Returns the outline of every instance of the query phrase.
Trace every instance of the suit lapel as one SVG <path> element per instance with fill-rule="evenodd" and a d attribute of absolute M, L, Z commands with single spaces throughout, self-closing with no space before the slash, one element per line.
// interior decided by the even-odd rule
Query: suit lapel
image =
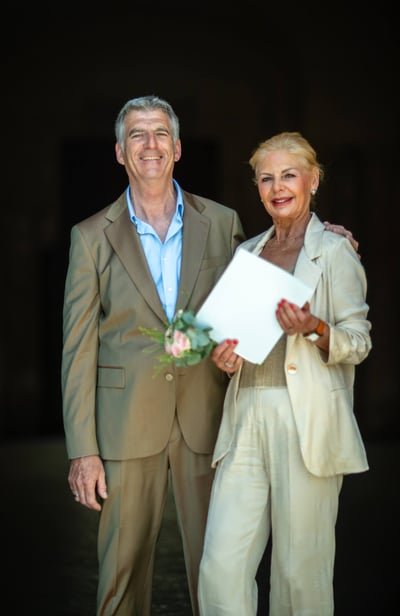
<path fill-rule="evenodd" d="M 208 218 L 202 216 L 196 208 L 192 196 L 184 192 L 184 215 L 183 236 L 181 274 L 177 304 L 177 309 L 181 308 L 185 308 L 188 304 L 197 280 L 203 259 L 209 233 L 210 222 Z"/>
<path fill-rule="evenodd" d="M 322 238 L 324 230 L 324 227 L 315 214 L 312 214 L 312 218 L 310 222 L 306 233 L 304 246 L 300 253 L 296 264 L 295 275 L 314 290 L 317 285 L 321 275 L 321 267 L 314 262 L 321 255 L 322 249 Z"/>
<path fill-rule="evenodd" d="M 121 212 L 119 207 L 116 214 L 116 205 L 120 205 L 121 199 L 109 209 L 107 216 L 112 222 L 104 231 L 116 254 L 140 293 L 151 308 L 164 323 L 167 319 L 161 303 L 143 251 L 141 243 L 135 227 L 130 220 L 125 200 L 123 208 Z"/>
<path fill-rule="evenodd" d="M 316 287 L 318 282 L 321 275 L 321 268 L 317 265 L 308 257 L 303 249 L 300 253 L 296 264 L 295 271 L 295 276 L 297 277 L 308 286 L 314 290 Z"/>
<path fill-rule="evenodd" d="M 135 285 L 150 307 L 165 324 L 167 319 L 161 303 L 145 257 L 139 237 L 134 226 L 129 218 L 125 196 L 123 196 L 111 206 L 106 215 L 112 223 L 105 229 L 105 233 L 116 254 Z M 206 246 L 209 233 L 210 221 L 199 212 L 192 195 L 183 191 L 184 205 L 184 216 L 181 273 L 177 304 L 177 308 L 185 308 L 189 302 L 198 277 Z"/>

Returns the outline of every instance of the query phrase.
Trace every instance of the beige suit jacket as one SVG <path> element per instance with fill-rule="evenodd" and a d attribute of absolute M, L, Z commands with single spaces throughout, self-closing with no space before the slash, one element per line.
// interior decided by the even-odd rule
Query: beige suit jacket
<path fill-rule="evenodd" d="M 314 213 L 306 231 L 304 246 L 297 260 L 295 275 L 313 289 L 311 312 L 330 324 L 330 344 L 329 353 L 321 352 L 317 346 L 300 335 L 288 336 L 285 363 L 286 380 L 295 419 L 303 459 L 308 470 L 319 477 L 363 471 L 368 469 L 366 453 L 353 410 L 353 389 L 356 365 L 362 362 L 371 351 L 370 324 L 367 317 L 369 307 L 366 302 L 367 284 L 364 269 L 357 255 L 346 238 L 340 235 L 327 231 Z M 213 466 L 224 456 L 231 446 L 236 420 L 236 398 L 240 375 L 238 371 L 229 386 L 225 403 L 223 417 L 213 459 Z M 258 254 L 273 231 L 272 227 L 266 232 L 244 242 L 239 248 Z"/>
<path fill-rule="evenodd" d="M 185 440 L 191 449 L 199 453 L 212 453 L 220 421 L 227 382 L 226 376 L 208 359 L 191 368 L 166 367 L 154 378 L 155 355 L 144 351 L 154 343 L 138 331 L 139 326 L 164 330 L 167 321 L 136 230 L 129 217 L 125 194 L 116 202 L 73 227 L 71 231 L 70 255 L 65 287 L 63 318 L 62 388 L 64 424 L 68 456 L 72 458 L 98 453 L 105 459 L 125 459 L 148 456 L 161 451 L 166 445 L 176 411 Z M 198 309 L 230 260 L 238 244 L 245 239 L 237 212 L 215 202 L 183 191 L 184 209 L 182 264 L 177 308 Z"/>

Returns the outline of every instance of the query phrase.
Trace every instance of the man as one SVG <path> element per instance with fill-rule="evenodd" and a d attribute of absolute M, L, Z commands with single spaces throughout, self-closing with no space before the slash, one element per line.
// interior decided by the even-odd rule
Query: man
<path fill-rule="evenodd" d="M 76 500 L 87 507 L 101 512 L 98 537 L 99 575 L 97 615 L 150 615 L 154 555 L 167 492 L 168 471 L 171 477 L 180 525 L 193 613 L 197 614 L 197 579 L 212 478 L 211 457 L 219 425 L 227 377 L 208 359 L 190 368 L 167 367 L 154 379 L 155 356 L 143 351 L 152 343 L 137 330 L 140 326 L 162 330 L 177 308 L 198 309 L 230 260 L 236 248 L 245 238 L 237 212 L 213 201 L 184 192 L 173 178 L 174 165 L 181 157 L 178 120 L 169 103 L 151 96 L 127 101 L 116 121 L 116 158 L 125 167 L 129 180 L 129 188 L 117 201 L 74 227 L 71 233 L 70 259 L 65 288 L 62 376 L 64 421 L 68 455 L 71 460 L 69 483 Z"/>
<path fill-rule="evenodd" d="M 124 166 L 129 180 L 129 187 L 114 203 L 73 227 L 71 234 L 70 260 L 65 284 L 62 369 L 63 412 L 68 456 L 71 460 L 68 481 L 77 502 L 100 513 L 98 537 L 99 579 L 97 598 L 97 616 L 150 616 L 155 549 L 162 521 L 170 473 L 180 527 L 193 615 L 198 616 L 197 581 L 212 478 L 211 458 L 220 421 L 227 378 L 209 358 L 187 369 L 168 365 L 154 378 L 155 355 L 144 352 L 153 342 L 139 332 L 139 327 L 164 329 L 178 308 L 197 310 L 226 267 L 239 244 L 245 239 L 241 223 L 235 211 L 213 201 L 183 191 L 173 177 L 174 166 L 181 156 L 178 119 L 168 102 L 154 96 L 146 96 L 128 101 L 120 111 L 115 124 L 117 161 Z M 340 233 L 350 233 L 339 226 Z"/>

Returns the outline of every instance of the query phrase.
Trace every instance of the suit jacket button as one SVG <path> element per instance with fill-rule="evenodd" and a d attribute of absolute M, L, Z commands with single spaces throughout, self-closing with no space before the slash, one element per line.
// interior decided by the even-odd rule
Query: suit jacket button
<path fill-rule="evenodd" d="M 289 374 L 295 374 L 297 372 L 297 368 L 296 364 L 290 364 L 287 366 L 287 370 Z"/>
<path fill-rule="evenodd" d="M 173 374 L 169 373 L 166 373 L 165 378 L 169 382 L 173 380 L 174 378 Z"/>

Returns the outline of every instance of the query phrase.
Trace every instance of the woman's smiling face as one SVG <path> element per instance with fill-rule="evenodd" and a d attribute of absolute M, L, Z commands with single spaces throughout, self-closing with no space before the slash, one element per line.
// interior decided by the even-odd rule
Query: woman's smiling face
<path fill-rule="evenodd" d="M 300 157 L 282 149 L 267 153 L 257 164 L 256 173 L 256 184 L 262 201 L 267 212 L 274 220 L 281 219 L 297 219 L 310 212 L 311 190 L 318 188 L 318 173 L 314 170 L 307 169 Z"/>

